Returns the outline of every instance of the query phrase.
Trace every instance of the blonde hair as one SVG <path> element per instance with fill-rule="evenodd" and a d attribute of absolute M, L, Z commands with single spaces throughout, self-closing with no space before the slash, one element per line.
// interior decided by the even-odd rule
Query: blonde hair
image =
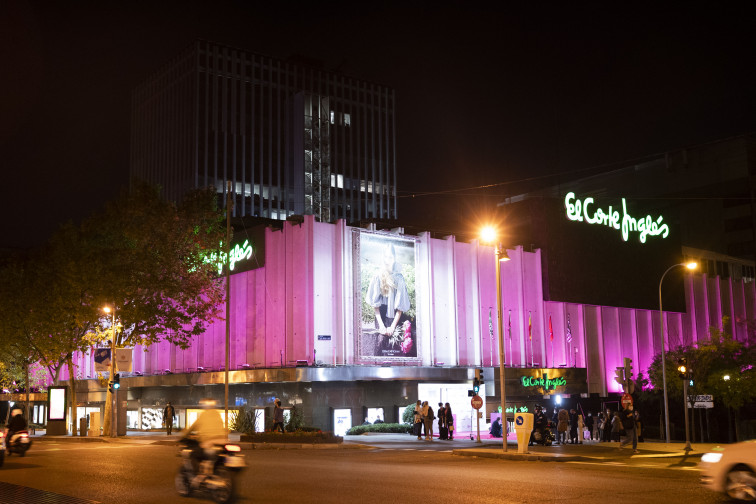
<path fill-rule="evenodd" d="M 379 276 L 380 282 L 380 288 L 382 296 L 388 296 L 392 289 L 393 291 L 398 287 L 393 275 L 396 265 L 395 261 L 390 271 L 387 266 L 384 260 Z M 395 249 L 393 244 L 388 244 L 384 252 L 384 258 L 388 253 L 396 259 Z"/>

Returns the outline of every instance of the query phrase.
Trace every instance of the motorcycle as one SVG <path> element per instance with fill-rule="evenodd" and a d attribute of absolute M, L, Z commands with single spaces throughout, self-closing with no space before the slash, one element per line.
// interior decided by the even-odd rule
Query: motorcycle
<path fill-rule="evenodd" d="M 199 466 L 199 473 L 195 473 L 192 455 L 195 450 L 200 449 L 198 441 L 193 438 L 184 438 L 179 442 L 182 446 L 178 455 L 183 459 L 175 478 L 176 491 L 183 497 L 189 497 L 193 492 L 208 493 L 214 502 L 221 504 L 229 503 L 234 498 L 234 481 L 236 474 L 246 467 L 245 457 L 240 452 L 240 446 L 228 443 L 215 445 L 211 449 L 203 451 L 203 456 Z"/>
<path fill-rule="evenodd" d="M 8 455 L 15 453 L 23 457 L 29 449 L 31 447 L 32 441 L 27 430 L 16 431 L 9 439 L 6 439 L 7 451 Z M 5 437 L 7 437 L 7 432 Z"/>
<path fill-rule="evenodd" d="M 552 446 L 555 439 L 552 430 L 553 426 L 551 422 L 549 422 L 543 427 L 537 427 L 533 432 L 531 438 L 531 442 L 545 446 Z"/>

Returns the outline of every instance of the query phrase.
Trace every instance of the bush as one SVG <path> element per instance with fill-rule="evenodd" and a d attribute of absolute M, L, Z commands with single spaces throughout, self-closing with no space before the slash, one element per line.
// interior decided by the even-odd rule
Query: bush
<path fill-rule="evenodd" d="M 406 407 L 402 415 L 402 419 L 403 423 L 412 424 L 414 423 L 414 409 L 416 405 L 414 402 Z"/>
<path fill-rule="evenodd" d="M 238 412 L 228 412 L 231 416 L 229 423 L 231 430 L 245 434 L 250 434 L 256 432 L 256 418 L 254 409 L 246 411 L 244 407 L 241 407 Z"/>
<path fill-rule="evenodd" d="M 383 423 L 381 424 L 376 424 L 355 426 L 349 429 L 346 434 L 349 435 L 359 435 L 367 433 L 399 433 L 403 434 L 411 432 L 411 424 L 387 423 Z"/>

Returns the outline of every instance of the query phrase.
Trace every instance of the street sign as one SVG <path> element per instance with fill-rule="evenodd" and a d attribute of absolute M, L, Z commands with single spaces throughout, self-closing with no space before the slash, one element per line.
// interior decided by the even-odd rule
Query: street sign
<path fill-rule="evenodd" d="M 624 393 L 621 399 L 621 403 L 623 407 L 624 408 L 626 408 L 634 403 L 631 395 L 627 393 Z"/>
<path fill-rule="evenodd" d="M 477 410 L 481 408 L 483 404 L 483 401 L 481 397 L 477 395 L 476 395 L 472 398 L 471 403 L 472 407 Z"/>
<path fill-rule="evenodd" d="M 697 409 L 710 409 L 714 408 L 714 400 L 713 395 L 698 395 L 694 396 L 690 395 L 689 394 L 688 399 L 687 407 Z"/>

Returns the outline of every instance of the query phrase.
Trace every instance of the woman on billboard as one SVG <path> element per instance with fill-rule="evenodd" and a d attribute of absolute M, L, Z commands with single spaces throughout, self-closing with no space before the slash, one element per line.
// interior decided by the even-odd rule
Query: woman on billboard
<path fill-rule="evenodd" d="M 387 244 L 383 252 L 381 266 L 370 282 L 366 295 L 366 302 L 375 309 L 376 330 L 384 337 L 381 344 L 381 349 L 391 353 L 396 350 L 396 355 L 409 354 L 413 345 L 409 320 L 405 320 L 401 326 L 399 324 L 402 314 L 410 309 L 410 299 L 405 280 L 401 272 L 401 267 L 396 261 L 396 252 L 393 244 Z"/>

